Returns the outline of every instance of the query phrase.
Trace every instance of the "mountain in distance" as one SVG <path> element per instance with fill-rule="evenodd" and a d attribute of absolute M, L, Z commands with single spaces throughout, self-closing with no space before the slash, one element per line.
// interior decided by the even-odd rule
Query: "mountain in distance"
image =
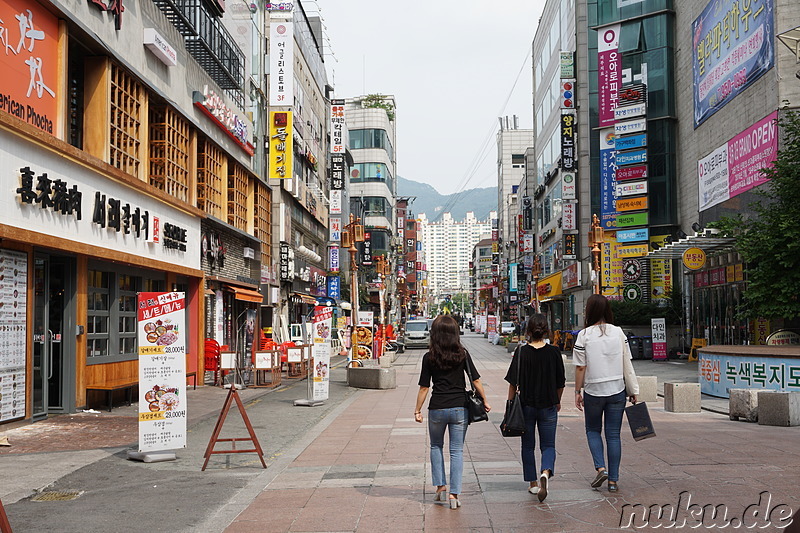
<path fill-rule="evenodd" d="M 447 209 L 455 220 L 463 220 L 467 212 L 472 211 L 478 220 L 487 220 L 491 211 L 497 211 L 497 187 L 466 189 L 460 193 L 447 195 L 440 194 L 434 187 L 428 184 L 415 181 L 398 176 L 397 193 L 398 197 L 416 197 L 410 204 L 410 211 L 415 215 L 426 214 L 428 220 L 433 221 L 438 219 L 453 197 L 458 196 L 454 203 Z"/>

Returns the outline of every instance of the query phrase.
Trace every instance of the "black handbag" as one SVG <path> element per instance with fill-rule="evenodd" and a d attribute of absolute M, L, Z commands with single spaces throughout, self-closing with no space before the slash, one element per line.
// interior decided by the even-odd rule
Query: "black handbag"
<path fill-rule="evenodd" d="M 466 393 L 466 403 L 468 423 L 483 421 L 488 421 L 488 414 L 485 409 L 484 400 L 478 395 L 477 395 L 473 387 L 471 373 L 469 367 L 469 355 L 465 360 L 465 367 L 467 376 L 469 380 L 469 389 L 465 391 Z"/>
<path fill-rule="evenodd" d="M 505 414 L 500 426 L 502 437 L 521 437 L 525 432 L 525 423 L 523 410 L 519 393 L 519 383 L 521 360 L 517 359 L 517 390 L 513 398 L 506 402 Z M 521 352 L 518 346 L 515 357 L 519 357 Z"/>
<path fill-rule="evenodd" d="M 625 412 L 634 440 L 638 441 L 656 436 L 648 409 L 645 402 L 640 402 L 625 408 Z"/>

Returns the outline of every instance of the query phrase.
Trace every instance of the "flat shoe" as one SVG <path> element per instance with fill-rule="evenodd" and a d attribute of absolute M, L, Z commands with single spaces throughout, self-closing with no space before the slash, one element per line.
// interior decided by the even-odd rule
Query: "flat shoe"
<path fill-rule="evenodd" d="M 608 491 L 611 492 L 615 493 L 618 492 L 618 488 L 617 484 L 613 482 L 609 482 L 608 487 Z"/>
<path fill-rule="evenodd" d="M 605 469 L 598 472 L 596 477 L 591 483 L 591 488 L 597 488 L 601 486 L 605 482 L 608 477 L 608 473 Z"/>
<path fill-rule="evenodd" d="M 536 494 L 539 502 L 543 502 L 548 494 L 548 477 L 546 473 L 542 473 L 540 477 L 539 484 L 539 490 Z"/>
<path fill-rule="evenodd" d="M 539 487 L 537 486 L 531 486 L 533 487 L 529 487 L 528 492 L 531 494 L 536 495 L 539 491 Z"/>

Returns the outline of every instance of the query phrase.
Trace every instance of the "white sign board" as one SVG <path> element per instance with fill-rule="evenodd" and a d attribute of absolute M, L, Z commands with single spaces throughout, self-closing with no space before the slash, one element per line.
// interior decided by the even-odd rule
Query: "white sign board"
<path fill-rule="evenodd" d="M 293 64 L 294 41 L 293 34 L 293 22 L 275 22 L 270 24 L 270 36 L 269 53 L 270 69 L 269 106 L 293 106 L 293 91 L 294 87 Z"/>
<path fill-rule="evenodd" d="M 0 422 L 25 417 L 26 379 L 27 304 L 28 266 L 27 253 L 2 249 L 0 253 Z M 47 343 L 52 340 L 44 333 L 39 336 L 31 335 L 33 342 Z"/>

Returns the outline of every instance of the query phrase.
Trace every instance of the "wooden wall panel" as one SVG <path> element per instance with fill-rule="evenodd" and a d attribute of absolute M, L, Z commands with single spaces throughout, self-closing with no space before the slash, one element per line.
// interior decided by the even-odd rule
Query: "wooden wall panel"
<path fill-rule="evenodd" d="M 88 263 L 88 257 L 84 256 L 78 256 L 76 263 L 77 276 L 76 291 L 76 324 L 84 327 L 84 334 L 76 336 L 75 358 L 76 370 L 76 382 L 75 386 L 76 402 L 76 406 L 86 406 L 86 401 L 87 369 L 86 365 L 87 341 L 86 329 L 88 313 L 88 279 L 87 275 Z"/>
<path fill-rule="evenodd" d="M 88 119 L 84 121 L 84 150 L 105 162 L 109 162 L 110 146 L 110 131 L 109 127 L 110 115 L 110 104 L 111 94 L 110 83 L 109 60 L 105 57 L 88 58 L 85 65 L 84 103 L 85 115 Z"/>

